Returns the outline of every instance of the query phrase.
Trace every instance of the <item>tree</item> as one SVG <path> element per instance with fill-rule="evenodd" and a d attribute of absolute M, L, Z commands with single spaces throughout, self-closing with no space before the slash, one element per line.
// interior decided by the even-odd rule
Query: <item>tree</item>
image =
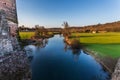
<path fill-rule="evenodd" d="M 68 22 L 63 22 L 63 25 L 65 29 L 69 28 Z"/>
<path fill-rule="evenodd" d="M 68 22 L 64 22 L 63 25 L 64 27 L 63 34 L 65 38 L 69 38 L 69 37 L 71 34 L 69 29 L 69 25 Z"/>
<path fill-rule="evenodd" d="M 36 32 L 35 30 L 35 36 L 38 37 L 42 38 L 46 37 L 46 36 L 48 33 L 47 29 L 43 28 L 45 27 L 43 26 L 36 25 L 35 28 Z"/>

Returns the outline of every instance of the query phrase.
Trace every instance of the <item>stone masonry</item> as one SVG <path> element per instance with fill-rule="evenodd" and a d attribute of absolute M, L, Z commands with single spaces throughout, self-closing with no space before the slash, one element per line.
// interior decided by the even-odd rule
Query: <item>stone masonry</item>
<path fill-rule="evenodd" d="M 0 56 L 15 50 L 17 47 L 15 46 L 18 46 L 18 42 L 16 38 L 17 34 L 16 29 L 17 31 L 18 25 L 17 17 L 16 4 L 16 0 L 0 0 Z"/>
<path fill-rule="evenodd" d="M 13 49 L 12 44 L 10 38 L 11 40 L 10 35 L 9 27 L 6 17 L 6 15 L 3 9 L 2 11 L 1 9 L 0 14 L 0 52 L 1 54 L 0 55 L 5 55 L 3 54 L 8 53 L 12 51 L 13 51 Z"/>
<path fill-rule="evenodd" d="M 6 13 L 6 15 L 7 19 L 12 21 L 13 22 L 17 23 L 18 21 L 17 22 L 17 17 L 16 4 L 16 0 L 0 0 L 0 10 L 4 10 Z"/>
<path fill-rule="evenodd" d="M 120 80 L 120 59 L 119 59 L 117 64 L 116 65 L 114 72 L 112 75 L 112 80 Z"/>
<path fill-rule="evenodd" d="M 16 0 L 0 0 L 0 10 L 3 10 L 5 12 L 6 16 L 7 22 L 10 28 L 10 33 L 13 37 L 14 36 L 16 35 L 16 31 L 18 26 L 17 14 L 16 7 Z"/>
<path fill-rule="evenodd" d="M 29 68 L 29 61 L 26 54 L 24 50 L 21 50 L 20 45 L 19 47 L 19 43 L 17 39 L 18 36 L 16 30 L 17 32 L 18 26 L 17 16 L 16 7 L 16 0 L 0 0 L 0 80 L 31 80 L 31 70 Z"/>

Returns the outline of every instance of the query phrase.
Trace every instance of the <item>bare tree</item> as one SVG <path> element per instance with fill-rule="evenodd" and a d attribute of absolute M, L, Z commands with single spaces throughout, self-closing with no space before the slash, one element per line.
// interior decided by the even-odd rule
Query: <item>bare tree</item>
<path fill-rule="evenodd" d="M 63 25 L 64 27 L 63 34 L 65 38 L 69 38 L 69 37 L 71 34 L 69 29 L 69 25 L 68 22 L 64 22 Z"/>

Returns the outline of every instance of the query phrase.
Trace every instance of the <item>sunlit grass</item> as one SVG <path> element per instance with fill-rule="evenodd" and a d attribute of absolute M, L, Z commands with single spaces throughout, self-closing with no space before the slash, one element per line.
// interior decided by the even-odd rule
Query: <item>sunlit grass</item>
<path fill-rule="evenodd" d="M 34 37 L 35 32 L 19 32 L 21 40 L 22 39 L 30 39 L 33 35 Z"/>
<path fill-rule="evenodd" d="M 77 38 L 79 38 L 80 42 L 83 43 L 91 43 L 104 44 L 109 44 L 120 43 L 120 33 L 98 33 L 94 34 L 90 33 L 74 33 L 73 32 L 72 37 Z"/>
<path fill-rule="evenodd" d="M 115 58 L 120 57 L 120 33 L 115 33 L 111 32 L 113 33 L 95 33 L 97 34 L 89 33 L 74 33 L 72 34 L 72 38 L 70 39 L 75 39 L 73 38 L 79 39 L 82 44 L 86 46 L 85 47 L 91 50 L 96 52 L 101 55 L 105 56 L 109 56 Z"/>

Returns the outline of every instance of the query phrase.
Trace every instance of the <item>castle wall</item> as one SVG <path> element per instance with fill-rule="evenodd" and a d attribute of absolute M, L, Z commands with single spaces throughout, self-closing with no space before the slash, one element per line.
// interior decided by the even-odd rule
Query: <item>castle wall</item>
<path fill-rule="evenodd" d="M 0 0 L 0 10 L 4 10 L 6 13 L 6 18 L 11 21 L 15 23 L 18 23 L 17 18 L 16 4 L 16 0 Z"/>
<path fill-rule="evenodd" d="M 0 55 L 3 55 L 12 51 L 17 50 L 17 46 L 19 46 L 18 43 L 17 39 L 16 35 L 17 37 L 17 33 L 16 31 L 18 27 L 17 15 L 16 6 L 16 0 L 0 0 L 0 52 L 1 50 Z"/>
<path fill-rule="evenodd" d="M 18 27 L 17 13 L 16 8 L 16 0 L 0 0 L 0 10 L 4 10 L 6 14 L 6 19 L 7 17 L 8 24 L 10 28 L 10 33 L 13 37 L 14 36 L 16 35 L 16 31 Z"/>

